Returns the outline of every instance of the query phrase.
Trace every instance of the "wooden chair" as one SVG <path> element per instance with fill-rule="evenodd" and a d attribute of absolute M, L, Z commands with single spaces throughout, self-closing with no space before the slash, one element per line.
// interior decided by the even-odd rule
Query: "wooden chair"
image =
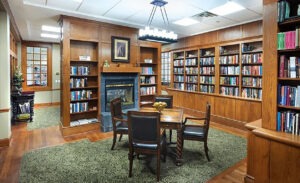
<path fill-rule="evenodd" d="M 173 108 L 173 96 L 171 95 L 156 95 L 154 101 L 155 102 L 165 102 L 167 103 L 167 107 L 165 108 Z M 169 133 L 170 143 L 172 143 L 172 131 L 170 128 Z"/>
<path fill-rule="evenodd" d="M 138 155 L 142 154 L 143 155 L 149 155 L 147 154 L 153 155 L 153 154 L 157 156 L 157 182 L 160 178 L 160 157 L 162 152 L 163 156 L 163 161 L 166 161 L 166 139 L 165 135 L 164 130 L 162 131 L 160 127 L 160 113 L 156 112 L 150 112 L 128 111 L 128 117 L 129 153 L 129 177 L 132 177 L 132 169 L 134 154 L 135 153 Z"/>
<path fill-rule="evenodd" d="M 111 149 L 112 150 L 113 150 L 116 142 L 117 136 L 117 134 L 120 134 L 119 141 L 121 141 L 123 134 L 128 134 L 128 128 L 127 119 L 126 119 L 122 116 L 126 115 L 126 114 L 122 112 L 121 103 L 121 98 L 116 98 L 112 100 L 111 99 L 110 105 L 112 122 L 113 126 L 113 143 Z"/>
<path fill-rule="evenodd" d="M 184 140 L 191 140 L 200 141 L 204 142 L 204 147 L 206 156 L 208 161 L 210 161 L 210 159 L 208 155 L 208 150 L 207 141 L 209 128 L 210 122 L 210 104 L 207 103 L 206 108 L 206 113 L 204 118 L 198 118 L 190 117 L 186 117 L 183 124 L 182 135 L 182 149 L 183 147 Z M 187 120 L 199 121 L 197 120 L 203 121 L 204 119 L 204 123 L 203 125 L 193 124 L 185 124 L 187 123 Z"/>

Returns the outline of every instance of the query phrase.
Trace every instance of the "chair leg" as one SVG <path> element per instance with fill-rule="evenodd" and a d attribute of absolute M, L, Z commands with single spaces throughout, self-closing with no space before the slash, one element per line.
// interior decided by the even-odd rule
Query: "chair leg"
<path fill-rule="evenodd" d="M 111 149 L 112 150 L 113 150 L 116 142 L 117 134 L 115 132 L 113 135 L 113 143 Z"/>
<path fill-rule="evenodd" d="M 122 138 L 123 134 L 120 134 L 119 141 L 120 142 Z"/>
<path fill-rule="evenodd" d="M 169 133 L 170 143 L 172 143 L 172 130 L 170 128 Z"/>
<path fill-rule="evenodd" d="M 129 154 L 129 177 L 132 177 L 132 172 L 133 158 L 133 152 L 130 151 Z"/>
<path fill-rule="evenodd" d="M 208 151 L 207 142 L 204 142 L 204 147 L 207 160 L 210 161 L 210 159 L 208 155 Z"/>
<path fill-rule="evenodd" d="M 157 154 L 157 172 L 156 170 L 157 174 L 156 172 L 157 176 L 157 182 L 159 182 L 160 176 L 160 151 L 158 151 Z"/>

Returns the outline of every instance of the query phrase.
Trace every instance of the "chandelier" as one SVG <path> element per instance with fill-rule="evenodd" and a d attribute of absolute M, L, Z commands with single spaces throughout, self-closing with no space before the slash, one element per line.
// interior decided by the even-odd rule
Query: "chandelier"
<path fill-rule="evenodd" d="M 147 25 L 144 29 L 140 29 L 139 32 L 139 39 L 142 40 L 152 41 L 164 43 L 172 43 L 177 42 L 177 37 L 179 36 L 172 31 L 168 31 L 167 29 L 169 24 L 169 22 L 165 7 L 164 6 L 169 2 L 162 0 L 153 0 L 150 4 L 154 5 L 153 6 Z M 156 28 L 152 29 L 150 27 L 151 24 L 157 8 L 158 6 L 160 9 L 163 20 L 166 27 L 166 30 L 160 30 Z"/>

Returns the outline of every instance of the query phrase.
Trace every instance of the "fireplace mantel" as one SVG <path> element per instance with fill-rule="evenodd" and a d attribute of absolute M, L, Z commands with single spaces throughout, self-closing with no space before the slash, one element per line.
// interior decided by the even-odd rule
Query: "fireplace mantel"
<path fill-rule="evenodd" d="M 132 67 L 101 67 L 100 72 L 105 73 L 141 73 L 141 67 L 134 67 L 130 66 Z"/>

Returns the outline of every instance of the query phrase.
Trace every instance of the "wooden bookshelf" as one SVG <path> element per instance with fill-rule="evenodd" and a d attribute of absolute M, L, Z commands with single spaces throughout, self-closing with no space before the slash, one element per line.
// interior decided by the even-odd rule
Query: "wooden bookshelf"
<path fill-rule="evenodd" d="M 300 136 L 287 131 L 283 133 L 281 128 L 278 129 L 280 113 L 289 112 L 299 113 L 299 107 L 283 105 L 278 103 L 281 93 L 281 86 L 298 86 L 300 83 L 298 78 L 282 77 L 281 66 L 281 56 L 285 55 L 289 57 L 294 56 L 300 56 L 296 49 L 290 49 L 279 50 L 278 44 L 279 38 L 277 33 L 295 30 L 300 24 L 299 18 L 289 18 L 278 24 L 278 22 L 281 10 L 279 4 L 285 2 L 290 2 L 290 16 L 293 17 L 296 15 L 298 5 L 298 1 L 290 0 L 285 1 L 269 0 L 264 0 L 263 3 L 264 7 L 263 24 L 263 63 L 264 67 L 263 78 L 262 119 L 246 126 L 249 130 L 247 154 L 247 174 L 245 178 L 245 183 L 256 182 L 286 182 L 291 183 L 300 181 L 299 170 L 300 140 Z"/>
<path fill-rule="evenodd" d="M 160 68 L 161 48 L 160 44 L 156 43 L 145 43 L 141 41 L 140 44 L 140 53 L 139 66 L 141 67 L 140 82 L 140 106 L 152 106 L 154 99 L 155 95 L 160 94 L 160 89 L 161 91 L 160 84 L 161 80 L 160 75 Z"/>

